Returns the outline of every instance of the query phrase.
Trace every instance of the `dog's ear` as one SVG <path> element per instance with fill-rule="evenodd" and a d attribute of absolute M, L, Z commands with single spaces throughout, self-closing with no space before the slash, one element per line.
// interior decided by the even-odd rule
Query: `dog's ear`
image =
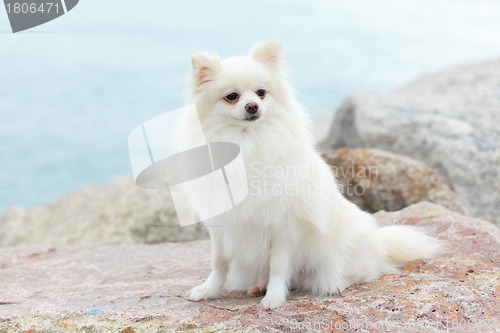
<path fill-rule="evenodd" d="M 267 41 L 260 45 L 253 47 L 250 53 L 253 58 L 258 61 L 264 64 L 273 69 L 278 69 L 281 62 L 281 41 L 274 39 L 272 39 Z"/>
<path fill-rule="evenodd" d="M 219 69 L 220 65 L 220 59 L 217 55 L 211 54 L 207 52 L 198 52 L 193 55 L 191 61 L 192 63 L 191 74 L 193 82 L 197 87 L 203 84 L 211 81 L 214 73 Z"/>

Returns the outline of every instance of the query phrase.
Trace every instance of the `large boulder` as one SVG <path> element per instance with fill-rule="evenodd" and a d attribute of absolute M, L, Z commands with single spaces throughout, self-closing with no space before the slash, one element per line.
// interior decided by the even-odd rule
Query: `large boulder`
<path fill-rule="evenodd" d="M 388 93 L 357 94 L 346 99 L 337 111 L 328 137 L 323 143 L 323 147 L 336 148 L 378 148 L 406 155 L 425 163 L 445 177 L 467 210 L 476 215 L 500 225 L 500 60 L 451 68 L 435 74 L 424 76 L 405 86 Z"/>
<path fill-rule="evenodd" d="M 210 272 L 210 246 L 208 241 L 202 241 L 148 245 L 142 244 L 100 247 L 50 247 L 44 246 L 0 248 L 0 332 L 221 332 L 313 332 L 322 331 L 377 332 L 438 332 L 447 331 L 474 332 L 498 332 L 500 313 L 500 230 L 491 223 L 454 213 L 440 206 L 428 203 L 420 203 L 396 212 L 380 212 L 375 215 L 382 225 L 399 224 L 420 226 L 441 240 L 443 248 L 434 258 L 414 261 L 403 267 L 399 273 L 386 275 L 369 282 L 352 286 L 336 297 L 316 297 L 303 292 L 292 292 L 286 304 L 274 311 L 265 311 L 257 304 L 261 299 L 234 292 L 221 299 L 196 302 L 188 301 L 184 296 L 187 290 L 203 281 Z"/>
<path fill-rule="evenodd" d="M 122 178 L 105 187 L 90 186 L 73 193 L 52 204 L 32 209 L 13 207 L 0 217 L 0 246 L 40 244 L 61 245 L 94 245 L 140 243 L 158 243 L 168 241 L 185 241 L 203 239 L 207 239 L 208 235 L 201 224 L 192 225 L 182 228 L 179 223 L 171 196 L 168 191 L 154 190 L 146 190 L 138 187 L 131 178 Z"/>
<path fill-rule="evenodd" d="M 439 204 L 456 212 L 465 213 L 464 209 L 442 176 L 438 174 L 422 163 L 405 156 L 376 149 L 337 149 L 324 151 L 321 155 L 331 167 L 341 187 L 345 197 L 356 204 L 362 209 L 373 213 L 380 210 L 395 211 L 415 203 L 426 201 Z"/>

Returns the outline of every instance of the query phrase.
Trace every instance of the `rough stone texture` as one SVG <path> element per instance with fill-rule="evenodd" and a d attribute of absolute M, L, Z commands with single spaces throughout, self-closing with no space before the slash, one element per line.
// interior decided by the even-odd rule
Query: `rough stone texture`
<path fill-rule="evenodd" d="M 418 202 L 425 201 L 439 204 L 449 209 L 463 214 L 465 211 L 442 176 L 432 170 L 424 164 L 402 155 L 395 154 L 376 149 L 357 149 L 353 150 L 340 149 L 336 150 L 328 150 L 321 155 L 330 164 L 342 188 L 344 196 L 364 210 L 374 213 L 380 210 L 395 211 Z"/>
<path fill-rule="evenodd" d="M 425 163 L 445 177 L 457 195 L 459 199 L 472 214 L 500 225 L 500 64 L 500 60 L 493 61 L 451 68 L 435 74 L 423 76 L 410 84 L 387 94 L 358 94 L 346 99 L 337 111 L 328 138 L 323 145 L 330 148 L 379 148 L 409 156 Z"/>
<path fill-rule="evenodd" d="M 201 239 L 207 239 L 208 235 L 200 224 L 189 226 L 184 228 L 180 227 L 169 191 L 151 190 L 141 189 L 129 178 L 118 180 L 106 187 L 90 186 L 66 196 L 56 203 L 33 209 L 27 209 L 19 207 L 13 207 L 0 217 L 0 246 L 39 244 L 62 245 L 96 245 L 138 243 L 156 243 L 168 241 L 183 241 Z"/>
<path fill-rule="evenodd" d="M 200 283 L 208 276 L 210 269 L 209 241 L 201 241 L 155 245 L 130 245 L 99 247 L 13 247 L 0 249 L 0 332 L 174 332 L 213 332 L 226 331 L 249 332 L 307 332 L 330 331 L 383 332 L 437 332 L 447 330 L 465 332 L 500 332 L 500 230 L 488 222 L 457 214 L 431 203 L 420 203 L 396 212 L 378 212 L 375 217 L 384 225 L 393 223 L 420 226 L 443 241 L 443 249 L 435 258 L 415 261 L 402 268 L 401 272 L 348 288 L 340 297 L 314 297 L 301 292 L 292 292 L 286 305 L 273 311 L 264 311 L 257 305 L 260 299 L 233 292 L 221 299 L 197 302 L 187 301 L 183 296 L 188 289 Z M 342 326 L 347 330 L 335 330 Z"/>

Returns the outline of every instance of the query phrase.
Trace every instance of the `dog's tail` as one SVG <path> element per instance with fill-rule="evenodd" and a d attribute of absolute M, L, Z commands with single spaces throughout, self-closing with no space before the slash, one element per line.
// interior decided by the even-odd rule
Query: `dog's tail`
<path fill-rule="evenodd" d="M 418 228 L 410 226 L 394 225 L 383 227 L 376 231 L 378 236 L 382 241 L 385 247 L 387 258 L 395 264 L 403 264 L 416 259 L 430 257 L 438 251 L 440 247 L 438 240 L 427 235 Z"/>

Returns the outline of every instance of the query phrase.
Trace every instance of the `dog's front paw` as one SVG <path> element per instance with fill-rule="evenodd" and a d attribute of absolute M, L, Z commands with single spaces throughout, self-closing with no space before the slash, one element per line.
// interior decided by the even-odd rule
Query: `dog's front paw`
<path fill-rule="evenodd" d="M 206 284 L 202 284 L 202 285 L 192 288 L 186 295 L 187 298 L 193 301 L 197 301 L 205 299 L 211 299 L 220 297 L 222 293 L 220 289 L 221 288 L 217 288 L 211 287 L 212 286 Z"/>
<path fill-rule="evenodd" d="M 346 280 L 343 280 L 338 283 L 334 284 L 328 286 L 327 294 L 330 296 L 340 295 L 351 283 L 350 282 Z"/>
<path fill-rule="evenodd" d="M 274 293 L 274 294 L 268 292 L 264 298 L 262 299 L 260 303 L 262 307 L 266 310 L 271 310 L 276 308 L 280 306 L 285 303 L 286 297 L 286 296 Z"/>

